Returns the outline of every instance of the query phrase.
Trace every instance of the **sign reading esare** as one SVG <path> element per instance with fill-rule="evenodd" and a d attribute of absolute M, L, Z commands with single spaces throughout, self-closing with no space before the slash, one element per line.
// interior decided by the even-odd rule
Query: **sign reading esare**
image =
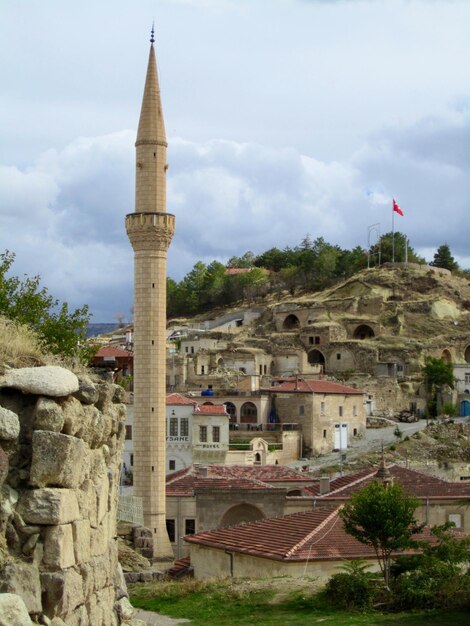
<path fill-rule="evenodd" d="M 166 439 L 167 442 L 187 442 L 189 441 L 189 437 L 187 436 L 167 436 Z"/>

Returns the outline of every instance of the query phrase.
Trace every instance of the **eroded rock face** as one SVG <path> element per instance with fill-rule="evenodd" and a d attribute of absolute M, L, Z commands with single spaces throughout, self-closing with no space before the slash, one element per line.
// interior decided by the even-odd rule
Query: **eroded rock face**
<path fill-rule="evenodd" d="M 64 397 L 76 392 L 79 388 L 79 382 L 77 376 L 72 372 L 64 368 L 57 366 L 43 366 L 35 368 L 29 368 L 11 369 L 6 372 L 4 376 L 0 378 L 0 387 L 4 387 L 16 389 L 28 394 L 48 396 L 51 397 Z"/>
<path fill-rule="evenodd" d="M 8 389 L 0 394 L 0 545 L 7 546 L 8 552 L 0 550 L 0 626 L 29 626 L 34 623 L 61 625 L 102 625 L 119 626 L 131 612 L 126 603 L 121 601 L 127 594 L 122 572 L 118 567 L 118 553 L 116 539 L 117 493 L 123 443 L 125 407 L 119 403 L 123 398 L 120 388 L 109 382 L 93 383 L 85 377 L 79 382 L 74 374 L 62 368 L 48 366 L 10 370 L 0 379 L 0 386 Z"/>

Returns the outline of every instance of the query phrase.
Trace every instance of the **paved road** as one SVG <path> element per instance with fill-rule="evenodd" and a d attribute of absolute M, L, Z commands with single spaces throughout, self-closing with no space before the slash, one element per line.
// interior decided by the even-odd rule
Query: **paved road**
<path fill-rule="evenodd" d="M 370 428 L 366 429 L 365 437 L 354 442 L 352 446 L 347 449 L 346 454 L 346 459 L 350 461 L 372 451 L 380 451 L 382 446 L 394 443 L 396 440 L 394 433 L 396 426 L 398 425 L 404 437 L 410 436 L 426 427 L 426 419 L 413 423 L 397 423 L 392 426 L 383 428 Z M 338 451 L 306 461 L 299 461 L 294 464 L 290 464 L 291 467 L 301 467 L 307 465 L 313 470 L 319 469 L 339 462 L 340 455 Z M 454 418 L 454 423 L 464 423 L 470 421 L 467 416 L 462 418 Z"/>

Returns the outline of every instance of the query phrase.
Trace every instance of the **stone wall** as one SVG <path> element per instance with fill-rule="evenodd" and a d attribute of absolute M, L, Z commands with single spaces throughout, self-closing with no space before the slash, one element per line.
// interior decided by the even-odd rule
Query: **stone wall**
<path fill-rule="evenodd" d="M 79 377 L 60 366 L 45 366 L 34 368 L 8 369 L 0 382 L 0 593 L 0 623 L 11 623 L 2 621 L 2 607 L 5 602 L 11 612 L 11 601 L 25 605 L 30 617 L 16 624 L 35 623 L 74 626 L 117 626 L 128 622 L 132 613 L 117 555 L 116 523 L 117 502 L 126 412 L 123 389 L 107 379 L 93 381 L 87 376 Z"/>

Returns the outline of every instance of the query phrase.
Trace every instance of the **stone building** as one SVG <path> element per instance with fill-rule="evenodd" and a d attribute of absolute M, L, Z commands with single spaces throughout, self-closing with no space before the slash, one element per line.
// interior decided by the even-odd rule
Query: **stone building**
<path fill-rule="evenodd" d="M 296 378 L 287 380 L 274 380 L 269 392 L 273 399 L 281 422 L 298 422 L 303 438 L 303 455 L 328 453 L 334 450 L 346 450 L 351 443 L 352 438 L 363 436 L 366 428 L 365 397 L 362 390 L 324 380 Z"/>
<path fill-rule="evenodd" d="M 167 144 L 158 79 L 152 32 L 150 52 L 136 143 L 136 185 L 135 212 L 126 215 L 126 230 L 134 251 L 134 436 L 134 494 L 143 499 L 145 525 L 152 530 L 154 541 L 154 556 L 159 559 L 172 558 L 172 552 L 166 529 L 165 514 L 166 427 L 165 410 L 166 380 L 166 259 L 167 251 L 174 232 L 175 220 L 174 216 L 166 212 L 166 174 L 168 167 L 166 154 Z"/>

